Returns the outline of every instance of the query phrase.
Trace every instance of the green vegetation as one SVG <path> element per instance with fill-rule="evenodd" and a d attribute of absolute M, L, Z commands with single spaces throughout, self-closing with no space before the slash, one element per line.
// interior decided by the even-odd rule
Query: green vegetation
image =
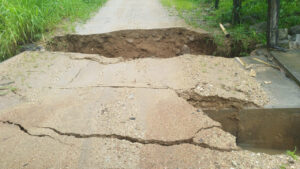
<path fill-rule="evenodd" d="M 6 59 L 15 54 L 16 50 L 21 45 L 28 42 L 40 39 L 43 35 L 43 33 L 48 32 L 55 28 L 58 23 L 64 20 L 67 20 L 71 22 L 77 21 L 78 19 L 83 20 L 87 19 L 91 13 L 99 8 L 107 0 L 0 0 L 0 61 Z"/>
<path fill-rule="evenodd" d="M 296 154 L 297 148 L 295 147 L 296 148 L 292 151 L 288 150 L 286 151 L 286 155 L 290 156 L 293 160 L 297 161 L 299 158 Z M 280 169 L 286 169 L 287 168 L 287 164 L 284 164 L 280 166 Z"/>
<path fill-rule="evenodd" d="M 0 86 L 0 96 L 2 96 L 8 94 L 9 92 L 10 91 L 14 93 L 16 93 L 17 89 L 16 87 L 10 86 Z"/>
<path fill-rule="evenodd" d="M 240 15 L 241 21 L 238 25 L 232 26 L 232 16 L 233 0 L 220 0 L 218 9 L 215 9 L 214 6 L 215 0 L 161 0 L 162 4 L 168 7 L 175 8 L 179 15 L 180 16 L 185 19 L 187 23 L 200 28 L 207 30 L 211 32 L 219 32 L 218 35 L 214 34 L 217 38 L 215 39 L 220 40 L 219 43 L 223 42 L 223 36 L 220 32 L 219 23 L 230 23 L 230 26 L 227 26 L 228 31 L 232 36 L 233 40 L 238 43 L 242 42 L 242 51 L 246 51 L 249 46 L 257 44 L 257 43 L 265 45 L 266 43 L 266 33 L 262 32 L 258 32 L 250 28 L 250 26 L 262 22 L 266 22 L 267 18 L 267 9 L 268 7 L 267 0 L 257 1 L 259 0 L 243 0 L 242 2 L 241 17 Z M 282 28 L 288 28 L 292 26 L 300 24 L 300 12 L 299 8 L 300 4 L 300 0 L 280 0 L 281 5 L 279 27 Z"/>
<path fill-rule="evenodd" d="M 297 148 L 295 147 L 296 148 L 292 151 L 288 150 L 286 153 L 287 155 L 291 157 L 295 160 L 298 160 L 299 157 L 296 155 Z"/>

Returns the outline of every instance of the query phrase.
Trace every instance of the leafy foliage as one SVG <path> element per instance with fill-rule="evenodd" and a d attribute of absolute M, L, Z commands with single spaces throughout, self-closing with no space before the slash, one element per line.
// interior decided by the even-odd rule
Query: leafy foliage
<path fill-rule="evenodd" d="M 296 148 L 292 151 L 288 150 L 286 153 L 287 155 L 291 157 L 295 160 L 298 160 L 298 156 L 296 154 L 297 148 L 295 147 Z"/>
<path fill-rule="evenodd" d="M 184 18 L 189 24 L 205 29 L 211 32 L 216 32 L 219 28 L 219 23 L 232 23 L 232 16 L 233 0 L 219 0 L 219 9 L 214 9 L 215 0 L 161 0 L 164 5 L 170 7 L 174 7 L 178 11 L 180 16 Z M 267 11 L 268 5 L 267 0 L 242 0 L 241 19 L 241 23 L 235 26 L 229 27 L 227 28 L 233 38 L 237 42 L 242 42 L 244 50 L 248 50 L 246 48 L 255 42 L 257 43 L 266 44 L 266 33 L 258 33 L 250 29 L 250 26 L 262 22 L 266 22 L 267 18 Z M 282 28 L 288 28 L 292 26 L 300 24 L 300 0 L 280 0 L 281 5 L 279 26 Z M 204 22 L 199 22 L 196 20 L 204 20 Z"/>
<path fill-rule="evenodd" d="M 107 0 L 0 0 L 0 61 L 5 59 L 15 54 L 16 49 L 18 45 L 34 40 L 41 38 L 41 33 L 51 30 L 58 23 L 67 18 L 74 22 L 77 18 L 82 19 L 86 19 L 92 11 L 94 11 Z"/>

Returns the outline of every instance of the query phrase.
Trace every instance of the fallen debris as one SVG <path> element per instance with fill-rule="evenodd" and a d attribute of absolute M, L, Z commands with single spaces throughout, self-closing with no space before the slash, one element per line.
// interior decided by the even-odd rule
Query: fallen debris
<path fill-rule="evenodd" d="M 252 77 L 256 77 L 256 71 L 252 69 L 251 68 L 249 75 Z"/>
<path fill-rule="evenodd" d="M 273 65 L 262 60 L 257 58 L 251 58 L 254 60 L 258 62 L 262 63 L 266 65 L 277 69 L 280 70 L 280 67 L 275 65 Z"/>
<path fill-rule="evenodd" d="M 225 35 L 226 38 L 229 38 L 230 36 L 230 35 L 226 30 L 224 26 L 220 23 L 220 25 L 219 23 L 220 27 Z"/>
<path fill-rule="evenodd" d="M 244 67 L 248 66 L 238 57 L 235 57 L 236 60 Z"/>

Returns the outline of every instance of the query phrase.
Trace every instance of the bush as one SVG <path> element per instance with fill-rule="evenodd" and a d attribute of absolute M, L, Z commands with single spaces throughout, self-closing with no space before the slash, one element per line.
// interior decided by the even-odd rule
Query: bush
<path fill-rule="evenodd" d="M 179 15 L 185 19 L 188 23 L 198 27 L 200 27 L 209 31 L 215 30 L 219 30 L 219 23 L 232 23 L 232 16 L 233 0 L 219 0 L 219 9 L 214 9 L 214 4 L 215 0 L 161 0 L 164 5 L 171 7 L 175 7 L 179 13 Z M 255 42 L 259 43 L 266 44 L 266 33 L 258 33 L 248 28 L 253 24 L 267 21 L 267 15 L 268 5 L 267 0 L 242 0 L 241 19 L 241 23 L 233 27 L 227 28 L 232 36 L 233 40 L 239 43 L 242 42 L 242 47 L 245 51 L 249 51 L 247 46 L 252 46 Z M 300 12 L 299 8 L 300 4 L 300 0 L 280 0 L 281 5 L 279 27 L 282 28 L 288 28 L 292 26 L 300 24 Z M 191 18 L 201 18 L 206 21 L 198 23 L 191 21 Z M 200 12 L 195 12 L 196 9 Z"/>

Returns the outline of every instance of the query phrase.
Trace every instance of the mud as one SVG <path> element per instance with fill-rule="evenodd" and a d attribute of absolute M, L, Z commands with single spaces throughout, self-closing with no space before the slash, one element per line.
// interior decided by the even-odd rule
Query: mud
<path fill-rule="evenodd" d="M 236 136 L 236 140 L 237 144 L 243 147 L 258 148 L 274 149 L 283 150 L 294 150 L 295 147 L 300 147 L 300 133 L 299 135 L 300 127 L 300 109 L 248 109 L 239 111 L 233 110 L 224 110 L 220 111 L 208 110 L 205 111 L 208 116 L 213 119 L 221 123 L 223 130 L 227 131 Z"/>
<path fill-rule="evenodd" d="M 70 35 L 54 37 L 47 45 L 47 49 L 53 51 L 73 52 L 77 53 L 96 54 L 111 58 L 120 57 L 126 59 L 130 59 L 151 57 L 168 58 L 184 54 L 211 55 L 216 54 L 217 47 L 212 38 L 209 34 L 199 33 L 183 28 L 167 28 L 165 29 L 135 30 L 125 30 L 102 34 L 84 35 Z"/>

